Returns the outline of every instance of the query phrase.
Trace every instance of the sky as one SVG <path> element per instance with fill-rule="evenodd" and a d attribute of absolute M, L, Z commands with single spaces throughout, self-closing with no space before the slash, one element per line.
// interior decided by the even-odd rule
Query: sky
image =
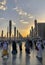
<path fill-rule="evenodd" d="M 32 26 L 34 26 L 34 21 L 36 18 L 38 22 L 45 22 L 45 0 L 0 0 L 0 34 L 1 36 L 1 31 L 4 30 L 4 34 L 6 34 L 7 28 L 8 26 L 9 28 L 9 20 L 12 20 L 12 33 L 13 35 L 14 26 L 16 26 L 16 27 L 22 35 L 24 37 L 28 35 L 26 34 L 29 34 L 31 27 Z"/>

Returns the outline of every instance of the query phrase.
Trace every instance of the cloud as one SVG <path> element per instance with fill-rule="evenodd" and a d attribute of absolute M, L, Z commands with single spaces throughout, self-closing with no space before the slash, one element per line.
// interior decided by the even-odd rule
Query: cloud
<path fill-rule="evenodd" d="M 25 20 L 20 20 L 20 22 L 23 22 Z"/>
<path fill-rule="evenodd" d="M 30 19 L 34 17 L 30 14 L 28 14 L 28 18 Z"/>
<path fill-rule="evenodd" d="M 4 10 L 5 11 L 7 9 L 6 4 L 6 0 L 2 0 L 4 1 L 0 2 L 0 10 Z"/>
<path fill-rule="evenodd" d="M 16 12 L 20 12 L 19 11 L 18 7 L 12 9 L 16 11 Z"/>
<path fill-rule="evenodd" d="M 24 24 L 28 24 L 28 22 L 21 22 Z"/>
<path fill-rule="evenodd" d="M 30 18 L 30 19 L 34 17 L 32 16 L 27 17 Z"/>
<path fill-rule="evenodd" d="M 8 19 L 2 18 L 0 18 L 0 20 L 4 20 L 8 21 Z"/>
<path fill-rule="evenodd" d="M 32 14 L 25 12 L 21 7 L 20 9 L 17 5 L 15 9 L 14 7 L 13 10 L 15 10 L 20 16 L 24 16 L 30 19 L 33 18 Z"/>
<path fill-rule="evenodd" d="M 0 10 L 4 10 L 4 11 L 8 8 L 2 5 L 1 7 L 0 5 Z"/>
<path fill-rule="evenodd" d="M 19 11 L 19 15 L 26 16 L 27 16 L 27 13 L 23 11 Z"/>
<path fill-rule="evenodd" d="M 23 24 L 28 24 L 28 22 L 23 20 L 21 20 L 19 21 Z"/>
<path fill-rule="evenodd" d="M 0 20 L 4 20 L 4 18 L 0 18 Z"/>
<path fill-rule="evenodd" d="M 6 0 L 2 0 L 4 1 L 0 2 L 2 5 L 6 5 Z"/>
<path fill-rule="evenodd" d="M 15 10 L 17 12 L 18 12 L 19 15 L 23 16 L 27 16 L 27 12 L 23 11 L 21 8 L 17 7 L 12 9 Z"/>
<path fill-rule="evenodd" d="M 13 8 L 13 10 L 17 10 L 19 8 L 17 7 L 15 8 Z"/>
<path fill-rule="evenodd" d="M 32 14 L 28 14 L 28 17 L 32 16 L 30 15 Z"/>
<path fill-rule="evenodd" d="M 0 21 L 9 21 L 9 20 L 4 18 L 0 18 Z"/>

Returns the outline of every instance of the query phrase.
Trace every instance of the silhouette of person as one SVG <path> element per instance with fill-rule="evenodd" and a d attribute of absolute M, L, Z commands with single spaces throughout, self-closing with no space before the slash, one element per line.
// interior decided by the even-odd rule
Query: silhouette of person
<path fill-rule="evenodd" d="M 12 54 L 17 54 L 17 46 L 15 41 L 13 41 L 12 44 Z"/>
<path fill-rule="evenodd" d="M 30 47 L 32 50 L 33 46 L 32 40 L 29 40 Z"/>
<path fill-rule="evenodd" d="M 18 41 L 20 53 L 22 52 L 22 44 L 21 40 Z"/>
<path fill-rule="evenodd" d="M 30 44 L 28 39 L 27 39 L 25 44 L 25 48 L 26 54 L 30 54 Z"/>

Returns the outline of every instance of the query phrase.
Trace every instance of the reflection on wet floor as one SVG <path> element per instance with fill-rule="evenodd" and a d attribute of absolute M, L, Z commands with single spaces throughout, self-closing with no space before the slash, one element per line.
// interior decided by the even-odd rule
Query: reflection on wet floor
<path fill-rule="evenodd" d="M 19 49 L 18 47 L 18 51 L 17 55 L 12 55 L 10 48 L 11 50 L 11 44 L 9 47 L 9 58 L 7 59 L 2 59 L 1 54 L 2 51 L 0 49 L 0 65 L 45 65 L 45 59 L 44 61 L 45 53 L 42 55 L 44 56 L 42 60 L 37 58 L 36 57 L 36 53 L 35 49 L 31 50 L 31 54 L 30 55 L 26 55 L 25 50 L 24 43 L 23 46 L 23 50 L 20 54 Z M 18 46 L 18 45 L 17 44 L 17 46 Z"/>
<path fill-rule="evenodd" d="M 25 62 L 26 64 L 24 65 L 30 65 L 30 56 L 28 55 L 26 55 Z"/>
<path fill-rule="evenodd" d="M 12 65 L 16 65 L 16 55 L 12 55 Z"/>
<path fill-rule="evenodd" d="M 7 65 L 7 59 L 3 59 L 2 63 L 3 65 Z"/>

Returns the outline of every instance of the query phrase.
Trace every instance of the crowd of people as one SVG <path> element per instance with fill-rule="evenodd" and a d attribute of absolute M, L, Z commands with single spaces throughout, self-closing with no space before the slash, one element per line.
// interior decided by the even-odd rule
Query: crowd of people
<path fill-rule="evenodd" d="M 37 56 L 35 56 L 42 59 L 42 52 L 44 48 L 43 41 L 41 40 L 40 39 L 35 42 L 36 41 L 31 42 L 33 41 L 29 39 L 27 39 L 25 43 L 25 50 L 26 54 L 30 55 L 28 54 L 30 54 L 30 49 L 33 49 L 33 45 L 34 46 L 37 52 Z M 5 41 L 4 40 L 1 44 L 3 50 L 2 53 L 2 57 L 6 55 L 9 56 L 8 48 L 9 42 Z M 12 43 L 12 54 L 15 55 L 16 55 L 18 51 L 17 50 L 17 46 L 16 41 L 13 40 Z M 19 46 L 20 53 L 22 53 L 23 48 L 22 50 L 22 44 L 21 40 L 18 40 L 17 42 Z"/>

